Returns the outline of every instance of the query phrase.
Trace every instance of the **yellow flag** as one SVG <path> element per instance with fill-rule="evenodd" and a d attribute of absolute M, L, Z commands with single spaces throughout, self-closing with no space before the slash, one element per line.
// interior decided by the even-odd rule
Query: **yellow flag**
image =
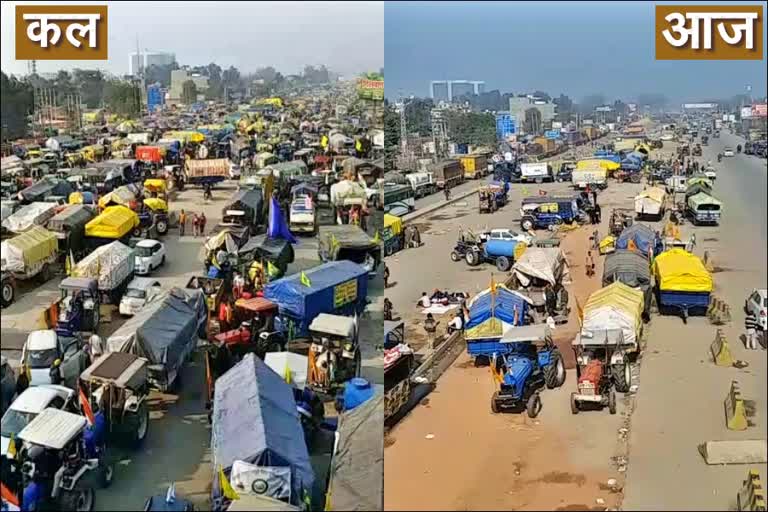
<path fill-rule="evenodd" d="M 492 273 L 491 275 L 490 290 L 492 294 L 495 294 L 497 289 L 497 287 Z"/>
<path fill-rule="evenodd" d="M 292 384 L 292 380 L 291 371 L 289 366 L 287 360 L 286 361 L 284 371 L 284 379 L 287 384 Z"/>
<path fill-rule="evenodd" d="M 375 234 L 374 239 L 373 239 L 375 243 L 379 243 L 380 241 L 380 235 L 378 230 L 376 230 Z"/>
<path fill-rule="evenodd" d="M 8 458 L 13 459 L 17 458 L 16 457 L 17 451 L 15 442 L 14 435 L 15 434 L 11 433 L 9 442 L 7 450 L 7 454 Z"/>
<path fill-rule="evenodd" d="M 219 468 L 219 477 L 221 490 L 224 497 L 230 500 L 236 500 L 240 499 L 239 495 L 235 492 L 225 474 L 222 465 Z"/>
<path fill-rule="evenodd" d="M 311 282 L 307 275 L 302 271 L 300 276 L 300 280 L 301 284 L 307 287 L 311 287 Z"/>
<path fill-rule="evenodd" d="M 340 245 L 337 239 L 334 234 L 331 234 L 331 248 L 332 252 L 336 250 L 336 248 Z"/>
<path fill-rule="evenodd" d="M 270 261 L 267 261 L 267 271 L 269 276 L 271 277 L 276 275 L 279 273 L 279 269 Z"/>

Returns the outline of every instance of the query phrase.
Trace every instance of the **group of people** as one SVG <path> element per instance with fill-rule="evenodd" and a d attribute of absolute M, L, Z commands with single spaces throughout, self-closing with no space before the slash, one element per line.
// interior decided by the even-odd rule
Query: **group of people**
<path fill-rule="evenodd" d="M 193 237 L 204 236 L 207 219 L 203 211 L 199 215 L 193 211 L 191 214 L 191 222 L 193 230 Z M 185 236 L 186 232 L 186 226 L 188 219 L 188 213 L 182 208 L 179 215 L 179 230 L 180 236 Z"/>

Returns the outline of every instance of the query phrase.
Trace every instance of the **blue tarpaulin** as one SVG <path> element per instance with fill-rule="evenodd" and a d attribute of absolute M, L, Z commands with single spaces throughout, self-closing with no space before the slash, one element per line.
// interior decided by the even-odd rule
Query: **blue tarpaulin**
<path fill-rule="evenodd" d="M 466 329 L 470 329 L 483 323 L 491 318 L 495 318 L 507 324 L 519 326 L 524 324 L 528 303 L 522 295 L 510 290 L 500 284 L 497 288 L 496 293 L 492 295 L 489 290 L 478 295 L 471 303 L 469 309 L 469 319 L 465 327 Z M 517 317 L 517 322 L 514 321 L 515 313 L 516 308 L 518 312 Z"/>
<path fill-rule="evenodd" d="M 648 257 L 649 253 L 649 248 L 653 247 L 654 254 L 658 254 L 660 247 L 658 247 L 660 240 L 657 240 L 655 233 L 651 228 L 643 224 L 636 223 L 623 230 L 615 244 L 616 249 L 627 249 L 630 240 L 632 240 L 637 248 L 644 256 Z"/>
<path fill-rule="evenodd" d="M 233 463 L 238 460 L 258 466 L 273 467 L 288 467 L 291 471 L 291 495 L 293 504 L 300 504 L 305 493 L 311 493 L 315 477 L 311 464 L 291 385 L 253 354 L 248 354 L 236 365 L 216 380 L 213 403 L 211 448 L 214 472 L 212 490 L 212 496 L 215 506 L 222 497 L 218 475 L 219 466 L 229 476 Z"/>
<path fill-rule="evenodd" d="M 287 223 L 276 198 L 272 197 L 271 199 L 267 236 L 272 239 L 283 239 L 293 243 L 297 243 L 296 238 L 291 234 Z"/>
<path fill-rule="evenodd" d="M 301 273 L 282 278 L 267 284 L 264 291 L 264 297 L 278 304 L 280 316 L 294 323 L 294 335 L 305 334 L 311 321 L 320 313 L 335 313 L 351 315 L 356 311 L 362 312 L 367 295 L 368 273 L 362 266 L 347 260 L 326 263 L 303 272 L 309 282 L 309 286 L 302 283 Z M 283 326 L 285 331 L 288 326 Z"/>

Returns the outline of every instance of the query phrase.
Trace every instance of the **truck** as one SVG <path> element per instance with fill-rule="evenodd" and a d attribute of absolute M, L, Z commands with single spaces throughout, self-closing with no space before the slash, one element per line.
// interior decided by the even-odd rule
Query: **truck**
<path fill-rule="evenodd" d="M 463 168 L 464 174 L 463 173 L 465 179 L 479 179 L 483 177 L 487 174 L 487 158 L 483 155 L 468 155 L 460 157 L 460 161 Z"/>
<path fill-rule="evenodd" d="M 230 174 L 230 161 L 227 159 L 206 159 L 204 160 L 188 160 L 185 165 L 185 178 L 184 180 L 186 184 L 203 186 L 208 185 L 212 186 L 229 178 Z"/>
<path fill-rule="evenodd" d="M 33 226 L 26 231 L 12 238 L 2 242 L 1 247 L 2 272 L 11 274 L 15 279 L 26 280 L 40 276 L 43 283 L 52 277 L 52 269 L 58 257 L 58 242 L 56 236 L 51 232 L 39 226 Z M 5 302 L 5 293 L 2 298 Z"/>
<path fill-rule="evenodd" d="M 521 177 L 521 181 L 526 182 L 534 182 L 538 184 L 547 181 L 553 181 L 553 175 L 551 167 L 545 162 L 541 162 L 539 163 L 523 163 L 520 165 Z"/>
<path fill-rule="evenodd" d="M 202 291 L 174 287 L 146 306 L 109 337 L 106 344 L 109 352 L 124 352 L 147 359 L 147 379 L 151 387 L 164 392 L 173 388 L 184 365 L 190 358 L 200 339 L 205 339 L 208 312 Z"/>
<path fill-rule="evenodd" d="M 590 167 L 592 168 L 580 169 L 575 169 L 572 171 L 571 180 L 574 187 L 578 189 L 584 189 L 588 185 L 591 187 L 605 188 L 607 185 L 607 172 L 605 169 L 598 167 Z"/>
<path fill-rule="evenodd" d="M 438 189 L 442 189 L 446 187 L 452 188 L 457 185 L 463 182 L 464 178 L 464 172 L 459 160 L 445 160 L 443 161 L 434 163 L 428 166 L 428 171 L 432 172 L 435 180 L 435 184 Z"/>
<path fill-rule="evenodd" d="M 406 178 L 410 184 L 414 192 L 414 197 L 417 199 L 431 194 L 436 191 L 437 187 L 434 181 L 432 173 L 428 172 L 414 172 L 406 175 Z"/>
<path fill-rule="evenodd" d="M 134 250 L 119 241 L 115 241 L 109 244 L 98 247 L 75 265 L 71 273 L 72 277 L 85 277 L 97 280 L 102 303 L 118 305 L 121 297 L 127 285 L 134 276 L 135 268 L 135 255 Z"/>

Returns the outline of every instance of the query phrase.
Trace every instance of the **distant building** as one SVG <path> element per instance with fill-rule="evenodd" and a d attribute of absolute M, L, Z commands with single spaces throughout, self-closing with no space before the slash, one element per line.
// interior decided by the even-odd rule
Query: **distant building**
<path fill-rule="evenodd" d="M 525 113 L 528 109 L 533 108 L 537 109 L 541 116 L 542 127 L 550 126 L 556 115 L 556 104 L 537 99 L 529 94 L 528 96 L 517 96 L 509 98 L 509 109 L 510 113 L 516 120 L 519 127 L 525 126 Z"/>
<path fill-rule="evenodd" d="M 436 101 L 453 101 L 454 98 L 465 96 L 479 95 L 485 92 L 485 81 L 453 80 L 443 81 L 432 81 L 430 84 L 430 97 Z"/>
<path fill-rule="evenodd" d="M 181 97 L 182 97 L 183 85 L 186 81 L 191 80 L 195 83 L 198 93 L 201 93 L 208 89 L 208 77 L 197 74 L 192 74 L 185 70 L 173 70 L 171 73 L 171 84 L 169 92 L 171 101 L 180 101 Z"/>
<path fill-rule="evenodd" d="M 153 65 L 158 66 L 171 65 L 176 59 L 174 53 L 164 52 L 155 52 L 148 51 L 144 52 L 134 53 L 129 54 L 129 75 L 136 75 L 141 70 L 145 70 Z"/>

